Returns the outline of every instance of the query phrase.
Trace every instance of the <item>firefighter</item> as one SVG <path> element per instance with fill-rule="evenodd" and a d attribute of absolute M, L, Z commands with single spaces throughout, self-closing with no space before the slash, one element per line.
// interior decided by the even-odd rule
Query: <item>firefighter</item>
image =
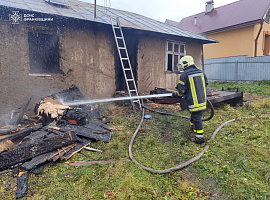
<path fill-rule="evenodd" d="M 173 94 L 174 97 L 185 97 L 189 110 L 191 114 L 191 119 L 190 124 L 195 133 L 195 137 L 190 140 L 197 144 L 201 144 L 205 142 L 203 126 L 202 121 L 202 111 L 206 109 L 206 87 L 208 83 L 206 75 L 200 70 L 196 67 L 193 58 L 190 56 L 184 56 L 179 61 L 184 71 L 181 75 L 179 82 L 177 85 L 178 92 Z"/>

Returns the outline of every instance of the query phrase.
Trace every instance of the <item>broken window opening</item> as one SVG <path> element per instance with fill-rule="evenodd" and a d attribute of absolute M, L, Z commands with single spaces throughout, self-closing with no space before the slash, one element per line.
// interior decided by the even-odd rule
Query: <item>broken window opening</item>
<path fill-rule="evenodd" d="M 167 41 L 166 48 L 166 71 L 169 72 L 180 72 L 181 69 L 178 64 L 180 59 L 186 54 L 185 47 L 185 43 L 171 41 Z"/>
<path fill-rule="evenodd" d="M 59 36 L 57 35 L 47 34 L 36 32 L 28 32 L 29 53 L 30 59 L 30 72 L 33 73 L 60 73 L 59 54 Z"/>

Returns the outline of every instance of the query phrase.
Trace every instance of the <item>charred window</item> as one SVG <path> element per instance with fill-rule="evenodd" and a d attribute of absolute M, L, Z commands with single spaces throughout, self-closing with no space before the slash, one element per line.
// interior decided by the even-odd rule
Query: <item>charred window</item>
<path fill-rule="evenodd" d="M 181 57 L 185 56 L 185 43 L 177 42 L 167 41 L 166 50 L 166 71 L 173 72 L 179 72 L 180 70 L 178 63 Z"/>
<path fill-rule="evenodd" d="M 35 73 L 60 73 L 59 56 L 59 37 L 56 35 L 46 34 L 35 32 L 29 32 L 28 35 L 29 48 L 30 62 L 30 72 Z"/>

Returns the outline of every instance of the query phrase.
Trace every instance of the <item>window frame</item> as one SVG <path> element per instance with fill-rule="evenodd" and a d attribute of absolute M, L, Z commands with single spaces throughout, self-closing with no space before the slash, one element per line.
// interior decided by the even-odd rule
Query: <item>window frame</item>
<path fill-rule="evenodd" d="M 186 55 L 186 44 L 185 42 L 177 41 L 167 40 L 166 43 L 165 51 L 166 55 L 165 72 L 168 73 L 178 73 L 182 72 L 181 67 L 180 69 L 178 61 L 179 63 L 180 58 Z M 177 63 L 178 71 L 174 70 L 174 65 L 172 66 L 172 70 L 168 70 L 168 60 L 169 55 L 172 55 L 172 63 L 175 63 L 174 58 L 176 55 L 180 57 L 179 58 Z M 174 50 L 176 43 L 178 46 L 178 52 L 175 52 L 175 48 Z M 170 52 L 169 49 L 169 43 L 172 43 L 172 49 Z M 181 52 L 181 48 L 182 44 L 184 47 L 184 52 Z"/>
<path fill-rule="evenodd" d="M 29 57 L 29 70 L 28 74 L 31 76 L 49 76 L 54 75 L 61 74 L 61 63 L 60 58 L 61 60 L 60 53 L 60 37 L 57 31 L 52 31 L 36 29 L 30 29 L 32 30 L 28 30 L 28 39 Z M 33 51 L 33 49 L 30 49 L 34 46 L 32 42 L 29 41 L 29 35 L 36 35 L 34 34 L 41 35 L 47 35 L 44 37 L 56 37 L 57 39 L 56 45 L 55 48 L 57 48 L 57 58 L 54 58 L 58 61 L 56 62 L 55 62 L 57 69 L 54 70 L 56 71 L 42 71 L 44 70 L 39 71 L 38 68 L 33 67 L 32 62 L 34 61 L 30 59 L 33 59 L 30 54 L 30 51 Z M 37 48 L 36 46 L 35 48 Z M 41 62 L 42 64 L 42 61 Z"/>
<path fill-rule="evenodd" d="M 269 44 L 270 38 L 270 32 L 268 31 L 264 31 L 263 34 L 263 43 L 262 48 L 264 57 L 265 56 L 269 56 L 270 52 L 270 42 Z"/>

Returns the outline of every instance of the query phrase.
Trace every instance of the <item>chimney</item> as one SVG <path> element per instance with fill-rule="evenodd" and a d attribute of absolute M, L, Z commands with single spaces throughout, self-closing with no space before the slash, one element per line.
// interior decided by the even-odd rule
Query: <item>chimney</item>
<path fill-rule="evenodd" d="M 214 8 L 214 1 L 212 0 L 210 0 L 206 2 L 205 5 L 205 13 L 207 13 L 211 12 Z"/>

